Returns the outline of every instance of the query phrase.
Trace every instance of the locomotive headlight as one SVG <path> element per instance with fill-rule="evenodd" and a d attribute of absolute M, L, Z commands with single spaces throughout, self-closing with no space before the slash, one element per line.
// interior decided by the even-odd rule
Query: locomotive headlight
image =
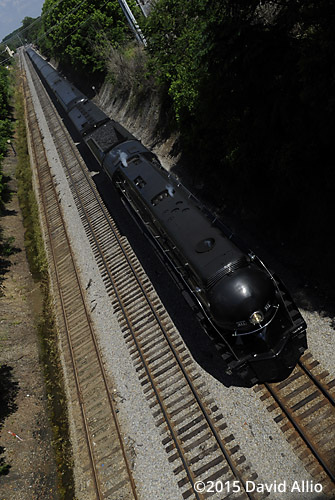
<path fill-rule="evenodd" d="M 249 319 L 250 323 L 251 323 L 256 326 L 257 325 L 259 325 L 264 319 L 264 314 L 260 311 L 256 311 L 251 315 Z"/>

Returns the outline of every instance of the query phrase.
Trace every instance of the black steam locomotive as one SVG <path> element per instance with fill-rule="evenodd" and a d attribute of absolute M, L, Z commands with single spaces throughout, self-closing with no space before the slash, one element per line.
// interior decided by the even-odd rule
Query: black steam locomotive
<path fill-rule="evenodd" d="M 217 344 L 224 346 L 223 356 L 228 374 L 234 372 L 251 382 L 280 380 L 287 377 L 306 348 L 306 325 L 292 298 L 283 284 L 261 261 L 257 256 L 243 245 L 230 229 L 208 211 L 184 186 L 162 167 L 156 157 L 125 129 L 106 115 L 32 49 L 28 47 L 27 52 L 43 80 L 57 99 L 75 127 L 111 181 L 122 194 L 175 272 L 187 288 L 201 315 L 211 327 Z"/>

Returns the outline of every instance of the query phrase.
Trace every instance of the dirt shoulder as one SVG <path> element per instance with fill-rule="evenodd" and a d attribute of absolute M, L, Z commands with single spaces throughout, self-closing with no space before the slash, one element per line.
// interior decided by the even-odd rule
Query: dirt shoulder
<path fill-rule="evenodd" d="M 0 375 L 1 379 L 0 394 L 0 461 L 10 465 L 8 473 L 0 476 L 0 500 L 57 499 L 56 468 L 53 449 L 51 444 L 52 436 L 47 414 L 47 399 L 45 391 L 43 375 L 39 359 L 39 344 L 36 324 L 41 304 L 41 299 L 38 285 L 34 282 L 29 269 L 24 248 L 24 230 L 16 192 L 15 170 L 16 157 L 12 151 L 5 160 L 3 167 L 4 174 L 11 178 L 10 187 L 14 192 L 11 202 L 7 204 L 7 210 L 0 220 L 4 239 L 14 237 L 14 253 L 8 257 L 2 256 L 0 266 Z"/>

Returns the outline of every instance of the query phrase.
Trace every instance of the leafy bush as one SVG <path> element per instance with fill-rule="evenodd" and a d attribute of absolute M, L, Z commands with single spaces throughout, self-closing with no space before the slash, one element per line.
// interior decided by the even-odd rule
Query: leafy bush
<path fill-rule="evenodd" d="M 166 86 L 173 102 L 177 119 L 180 119 L 185 111 L 192 112 L 198 97 L 199 85 L 207 76 L 207 63 L 206 56 L 208 52 L 208 38 L 205 29 L 209 21 L 207 16 L 209 0 L 197 0 L 190 2 L 179 0 L 160 0 L 155 3 L 151 14 L 144 23 L 143 27 L 148 44 L 148 52 L 150 56 L 149 67 L 160 83 Z"/>
<path fill-rule="evenodd" d="M 71 67 L 82 74 L 100 72 L 105 70 L 104 47 L 109 44 L 116 48 L 125 41 L 129 29 L 124 16 L 117 0 L 112 0 L 105 2 L 102 7 L 98 0 L 89 1 L 85 0 L 79 3 L 75 0 L 64 0 L 60 2 L 53 0 L 45 0 L 42 11 L 42 26 L 38 38 L 38 42 L 43 52 L 60 60 L 64 66 Z M 100 48 L 98 54 L 95 50 L 97 46 Z"/>
<path fill-rule="evenodd" d="M 148 74 L 147 61 L 147 57 L 143 48 L 134 43 L 130 43 L 119 49 L 115 49 L 112 47 L 107 48 L 105 57 L 107 72 L 107 80 L 114 85 L 115 92 L 119 95 L 129 95 L 131 92 L 138 100 L 149 92 L 157 90 L 155 84 Z"/>

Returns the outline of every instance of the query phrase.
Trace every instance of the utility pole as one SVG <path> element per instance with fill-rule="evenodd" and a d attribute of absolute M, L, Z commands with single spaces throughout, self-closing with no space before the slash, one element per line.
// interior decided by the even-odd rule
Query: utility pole
<path fill-rule="evenodd" d="M 137 5 L 140 7 L 144 16 L 147 17 L 149 13 L 151 6 L 152 0 L 136 0 Z"/>
<path fill-rule="evenodd" d="M 17 35 L 20 41 L 22 47 L 24 44 L 18 32 Z"/>
<path fill-rule="evenodd" d="M 131 10 L 128 5 L 126 0 L 118 0 L 121 7 L 131 28 L 133 31 L 137 40 L 145 46 L 147 45 L 147 43 L 139 26 Z"/>

